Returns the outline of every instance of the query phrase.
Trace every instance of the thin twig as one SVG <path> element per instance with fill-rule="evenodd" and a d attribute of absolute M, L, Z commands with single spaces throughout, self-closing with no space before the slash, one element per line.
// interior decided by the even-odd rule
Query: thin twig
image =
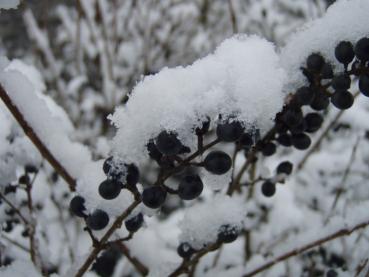
<path fill-rule="evenodd" d="M 76 184 L 76 180 L 72 177 L 62 165 L 55 157 L 45 144 L 43 143 L 41 139 L 36 133 L 26 120 L 23 115 L 13 102 L 1 84 L 0 85 L 0 97 L 9 110 L 20 125 L 25 133 L 33 143 L 42 155 L 50 164 L 63 178 L 68 184 L 71 191 L 75 191 Z"/>
<path fill-rule="evenodd" d="M 8 200 L 6 196 L 0 192 L 0 198 L 4 200 L 4 202 L 10 206 L 25 224 L 25 225 L 29 225 L 29 222 L 25 217 L 20 211 L 17 207 L 16 208 L 12 202 Z"/>
<path fill-rule="evenodd" d="M 117 246 L 124 255 L 131 263 L 135 268 L 142 276 L 146 276 L 148 273 L 148 268 L 141 262 L 130 254 L 130 251 L 124 243 L 120 241 L 117 241 L 116 244 Z"/>

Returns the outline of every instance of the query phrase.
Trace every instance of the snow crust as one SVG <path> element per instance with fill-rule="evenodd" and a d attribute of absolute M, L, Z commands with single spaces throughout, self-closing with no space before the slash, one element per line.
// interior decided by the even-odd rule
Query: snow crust
<path fill-rule="evenodd" d="M 0 10 L 3 9 L 7 10 L 8 9 L 16 9 L 20 3 L 20 0 L 1 0 L 0 3 Z"/>
<path fill-rule="evenodd" d="M 117 109 L 111 119 L 118 131 L 113 141 L 114 152 L 121 155 L 129 162 L 140 162 L 148 157 L 145 146 L 151 138 L 153 138 L 164 129 L 177 132 L 179 137 L 188 147 L 193 148 L 196 142 L 193 130 L 209 117 L 213 122 L 220 114 L 224 117 L 236 115 L 246 127 L 257 125 L 262 131 L 270 127 L 275 114 L 281 109 L 284 98 L 282 88 L 286 78 L 284 71 L 279 65 L 279 59 L 272 44 L 256 36 L 238 35 L 224 41 L 213 53 L 186 67 L 165 68 L 155 75 L 147 76 L 136 85 L 126 106 Z"/>
<path fill-rule="evenodd" d="M 42 276 L 35 268 L 31 261 L 15 260 L 12 264 L 3 268 L 0 268 L 0 275 L 3 277 L 40 277 Z"/>

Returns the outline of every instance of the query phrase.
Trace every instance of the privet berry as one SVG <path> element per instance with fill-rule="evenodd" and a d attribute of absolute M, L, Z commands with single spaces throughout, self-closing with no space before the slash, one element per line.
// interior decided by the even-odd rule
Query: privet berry
<path fill-rule="evenodd" d="M 129 219 L 124 222 L 126 229 L 131 233 L 137 232 L 141 227 L 144 221 L 144 219 L 142 213 L 140 213 L 135 216 Z"/>
<path fill-rule="evenodd" d="M 329 105 L 329 98 L 327 95 L 320 93 L 318 94 L 316 94 L 311 104 L 310 105 L 311 108 L 317 111 L 320 111 L 326 109 Z"/>
<path fill-rule="evenodd" d="M 333 73 L 332 65 L 328 63 L 325 63 L 321 70 L 321 78 L 324 79 L 329 79 L 333 78 L 334 74 Z"/>
<path fill-rule="evenodd" d="M 289 127 L 293 127 L 298 125 L 301 123 L 303 119 L 303 115 L 301 109 L 295 109 L 291 108 L 291 109 L 286 110 L 282 116 L 282 119 L 285 124 Z"/>
<path fill-rule="evenodd" d="M 244 128 L 240 122 L 236 120 L 232 120 L 234 121 L 229 121 L 221 123 L 218 124 L 216 131 L 217 137 L 222 141 L 229 142 L 233 142 L 240 138 L 243 133 Z"/>
<path fill-rule="evenodd" d="M 37 173 L 38 171 L 37 167 L 36 166 L 31 164 L 27 164 L 25 167 L 25 171 L 28 173 Z"/>
<path fill-rule="evenodd" d="M 145 188 L 143 191 L 142 196 L 142 200 L 143 204 L 150 208 L 155 209 L 160 207 L 165 201 L 167 193 L 165 189 L 163 187 L 159 186 L 150 186 L 152 187 Z"/>
<path fill-rule="evenodd" d="M 178 187 L 178 195 L 181 199 L 186 200 L 192 200 L 199 196 L 201 193 L 203 189 L 203 184 L 201 178 L 196 174 L 192 174 L 194 175 L 186 175 L 181 181 Z"/>
<path fill-rule="evenodd" d="M 239 232 L 238 227 L 227 224 L 225 224 L 220 227 L 218 231 L 218 242 L 225 243 L 230 243 L 236 240 L 239 234 Z"/>
<path fill-rule="evenodd" d="M 285 133 L 283 133 L 279 135 L 277 139 L 277 142 L 282 145 L 288 147 L 292 145 L 292 143 L 291 136 Z"/>
<path fill-rule="evenodd" d="M 156 139 L 156 145 L 158 150 L 164 155 L 170 156 L 179 154 L 182 149 L 182 145 L 183 146 L 181 142 L 178 138 L 176 133 L 173 132 L 163 131 L 162 130 Z"/>
<path fill-rule="evenodd" d="M 331 100 L 332 104 L 337 108 L 343 110 L 348 109 L 352 106 L 354 102 L 354 98 L 352 94 L 348 91 L 344 90 L 346 91 L 337 91 L 332 95 Z"/>
<path fill-rule="evenodd" d="M 337 277 L 338 275 L 338 273 L 333 269 L 329 269 L 326 274 L 326 277 Z"/>
<path fill-rule="evenodd" d="M 335 76 L 332 80 L 332 87 L 336 90 L 345 90 L 349 89 L 351 82 L 351 80 L 348 74 L 342 74 Z"/>
<path fill-rule="evenodd" d="M 105 228 L 107 226 L 109 222 L 109 218 L 108 214 L 104 211 L 99 209 L 96 209 L 95 211 L 86 218 L 86 223 L 88 227 L 92 230 L 101 230 Z"/>
<path fill-rule="evenodd" d="M 365 62 L 369 60 L 369 38 L 367 37 L 363 37 L 365 38 L 361 38 L 356 44 L 354 50 L 356 56 L 360 61 Z"/>
<path fill-rule="evenodd" d="M 359 77 L 359 84 L 358 82 L 360 92 L 364 95 L 368 97 L 369 97 L 369 75 L 365 74 L 364 74 Z"/>
<path fill-rule="evenodd" d="M 180 244 L 177 249 L 177 252 L 179 256 L 185 259 L 190 258 L 195 252 L 195 251 L 188 242 L 184 242 Z"/>
<path fill-rule="evenodd" d="M 239 139 L 239 145 L 244 148 L 248 149 L 254 144 L 254 140 L 252 134 L 248 133 L 244 133 Z"/>
<path fill-rule="evenodd" d="M 105 179 L 99 186 L 99 193 L 102 198 L 109 200 L 116 198 L 119 195 L 122 188 L 122 183 L 113 179 Z"/>
<path fill-rule="evenodd" d="M 224 174 L 230 169 L 232 165 L 232 161 L 229 155 L 224 152 L 220 151 L 213 151 L 208 154 L 204 160 L 204 166 L 206 170 L 214 174 L 220 175 Z"/>
<path fill-rule="evenodd" d="M 112 248 L 110 248 L 110 249 L 104 252 L 98 258 L 97 257 L 95 262 L 92 266 L 92 270 L 96 272 L 99 276 L 105 277 L 109 276 L 113 276 L 116 264 L 120 257 L 120 252 Z"/>
<path fill-rule="evenodd" d="M 85 203 L 85 199 L 80 196 L 77 195 L 72 198 L 70 202 L 69 208 L 72 214 L 79 217 L 84 217 L 86 216 L 85 212 L 85 208 L 84 203 Z"/>
<path fill-rule="evenodd" d="M 277 172 L 277 174 L 279 174 L 283 173 L 288 175 L 291 174 L 291 173 L 293 169 L 293 165 L 292 163 L 288 161 L 283 161 L 285 162 L 282 162 L 278 165 L 276 170 Z"/>
<path fill-rule="evenodd" d="M 275 144 L 271 142 L 268 142 L 263 145 L 261 150 L 263 155 L 265 156 L 269 156 L 273 155 L 276 151 L 276 146 Z"/>
<path fill-rule="evenodd" d="M 126 181 L 127 185 L 131 186 L 135 186 L 138 182 L 139 178 L 139 170 L 136 165 L 132 164 L 128 164 L 130 165 L 127 165 L 127 172 Z"/>
<path fill-rule="evenodd" d="M 153 140 L 150 140 L 148 144 L 146 145 L 148 152 L 148 153 L 150 157 L 151 158 L 159 163 L 160 163 L 161 159 L 163 155 L 158 149 Z"/>
<path fill-rule="evenodd" d="M 298 89 L 295 95 L 295 101 L 300 105 L 308 105 L 312 103 L 314 96 L 314 92 L 308 87 L 302 87 Z"/>
<path fill-rule="evenodd" d="M 338 61 L 346 66 L 353 60 L 355 55 L 352 43 L 348 41 L 342 41 L 336 46 L 335 51 L 335 56 Z"/>
<path fill-rule="evenodd" d="M 323 122 L 323 118 L 320 114 L 316 113 L 309 113 L 305 116 L 304 120 L 306 124 L 306 129 L 305 131 L 309 133 L 312 133 L 316 131 L 321 127 Z"/>
<path fill-rule="evenodd" d="M 292 143 L 295 148 L 299 150 L 303 150 L 307 149 L 310 145 L 311 144 L 311 140 L 309 136 L 304 133 L 299 133 L 301 134 L 293 134 L 292 137 Z"/>
<path fill-rule="evenodd" d="M 308 56 L 306 64 L 308 69 L 315 72 L 320 72 L 324 64 L 324 59 L 321 55 L 317 53 L 314 53 Z"/>
<path fill-rule="evenodd" d="M 270 180 L 266 180 L 262 185 L 261 190 L 263 195 L 267 197 L 270 197 L 274 195 L 276 191 L 276 188 L 275 183 Z"/>

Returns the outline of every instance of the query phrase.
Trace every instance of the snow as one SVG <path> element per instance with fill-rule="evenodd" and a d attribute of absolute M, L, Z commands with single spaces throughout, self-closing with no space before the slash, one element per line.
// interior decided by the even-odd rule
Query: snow
<path fill-rule="evenodd" d="M 369 1 L 365 0 L 357 0 L 353 1 L 347 0 L 341 0 L 330 6 L 325 15 L 321 18 L 310 22 L 306 24 L 298 30 L 288 39 L 286 45 L 281 49 L 280 54 L 282 66 L 288 73 L 290 81 L 286 89 L 293 89 L 302 84 L 305 79 L 299 69 L 301 66 L 305 66 L 305 62 L 308 55 L 317 52 L 322 54 L 326 60 L 330 62 L 335 67 L 336 71 L 343 71 L 343 65 L 338 63 L 334 56 L 334 51 L 335 47 L 340 41 L 345 40 L 351 41 L 353 44 L 362 37 L 369 35 L 368 27 L 369 21 L 368 13 L 369 9 Z"/>
<path fill-rule="evenodd" d="M 187 242 L 195 249 L 200 249 L 209 244 L 216 242 L 219 228 L 223 225 L 229 225 L 239 230 L 242 229 L 243 224 L 246 213 L 244 204 L 241 198 L 233 197 L 234 198 L 220 194 L 203 203 L 199 203 L 191 207 L 186 210 L 183 219 L 179 224 L 181 230 L 180 239 L 179 237 L 180 242 Z"/>
<path fill-rule="evenodd" d="M 38 272 L 37 271 L 31 261 L 27 261 L 17 260 L 10 265 L 6 267 L 2 268 L 0 268 L 0 275 L 3 277 L 41 277 L 42 275 Z"/>
<path fill-rule="evenodd" d="M 196 143 L 195 136 L 192 131 L 194 127 L 200 126 L 202 121 L 208 116 L 215 121 L 220 114 L 224 117 L 235 115 L 247 128 L 255 125 L 264 131 L 271 126 L 275 115 L 282 107 L 284 96 L 281 90 L 287 76 L 279 65 L 279 60 L 272 44 L 256 36 L 237 35 L 223 42 L 214 53 L 186 67 L 165 68 L 155 75 L 147 76 L 136 85 L 126 106 L 118 108 L 111 118 L 118 130 L 113 142 L 113 152 L 123 156 L 129 162 L 141 162 L 148 157 L 145 147 L 148 141 L 164 129 L 177 132 L 183 143 L 193 149 Z"/>
<path fill-rule="evenodd" d="M 0 10 L 3 9 L 7 10 L 8 9 L 16 9 L 18 6 L 20 2 L 20 0 L 1 0 L 0 3 Z"/>

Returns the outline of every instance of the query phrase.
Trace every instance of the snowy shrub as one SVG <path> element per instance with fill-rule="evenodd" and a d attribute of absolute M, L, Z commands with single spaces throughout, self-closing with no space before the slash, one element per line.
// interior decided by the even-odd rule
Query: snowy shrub
<path fill-rule="evenodd" d="M 64 3 L 55 7 L 51 16 L 58 19 L 50 32 L 42 28 L 30 7 L 21 7 L 29 36 L 38 50 L 36 54 L 25 50 L 25 61 L 0 57 L 0 241 L 0 276 L 220 276 L 366 276 L 369 271 L 368 259 L 369 191 L 367 187 L 369 156 L 368 144 L 369 82 L 369 2 L 365 0 L 341 0 L 330 6 L 323 15 L 327 2 L 289 1 L 125 1 L 81 0 L 73 7 Z M 20 1 L 5 1 L 0 8 L 16 8 Z M 304 26 L 295 28 L 308 19 Z"/>

